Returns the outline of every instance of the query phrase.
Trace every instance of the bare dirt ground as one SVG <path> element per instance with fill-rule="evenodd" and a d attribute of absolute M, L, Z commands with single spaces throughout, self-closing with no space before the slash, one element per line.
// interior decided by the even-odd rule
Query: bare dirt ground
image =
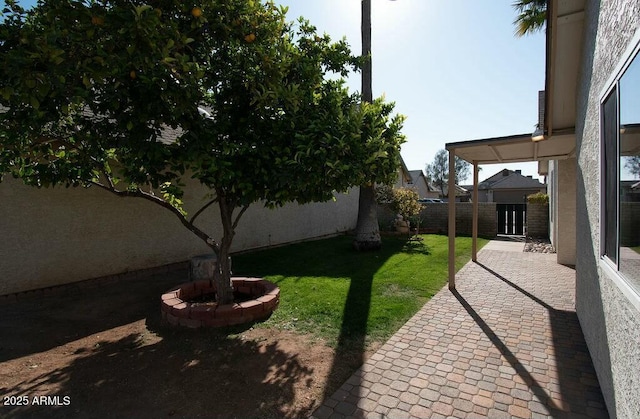
<path fill-rule="evenodd" d="M 3 303 L 0 308 L 0 417 L 68 418 L 73 417 L 118 417 L 295 418 L 308 416 L 354 372 L 368 353 L 343 351 L 336 357 L 333 349 L 312 337 L 274 329 L 252 328 L 229 335 L 211 330 L 190 331 L 168 328 L 160 323 L 159 297 L 162 292 L 183 281 L 185 272 L 176 272 L 147 278 L 123 281 L 90 289 L 80 289 L 75 286 L 65 287 L 48 296 L 32 296 L 24 301 Z"/>

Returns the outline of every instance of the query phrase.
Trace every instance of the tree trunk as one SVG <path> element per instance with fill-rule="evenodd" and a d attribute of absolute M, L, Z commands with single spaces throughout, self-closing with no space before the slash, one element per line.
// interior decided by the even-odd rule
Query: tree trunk
<path fill-rule="evenodd" d="M 231 268 L 229 258 L 229 254 L 233 238 L 235 234 L 232 218 L 234 207 L 228 203 L 224 197 L 218 194 L 221 219 L 223 228 L 223 237 L 221 241 L 218 256 L 218 262 L 214 274 L 214 281 L 216 288 L 218 304 L 228 304 L 232 303 L 234 298 L 231 280 Z"/>
<path fill-rule="evenodd" d="M 361 85 L 362 89 L 362 100 L 365 102 L 371 103 L 373 98 L 372 89 L 372 71 L 371 48 L 371 0 L 362 0 L 361 19 L 362 52 L 362 55 L 365 59 L 362 68 L 362 81 Z"/>
<path fill-rule="evenodd" d="M 374 185 L 362 185 L 360 191 L 358 213 L 358 217 L 356 229 L 356 237 L 353 243 L 354 250 L 374 250 L 381 248 L 381 240 L 378 223 L 377 214 L 377 204 L 375 198 L 375 189 Z M 372 74 L 371 51 L 371 0 L 362 0 L 362 23 L 361 27 L 362 41 L 362 54 L 365 58 L 362 68 L 362 98 L 363 102 L 372 102 Z"/>
<path fill-rule="evenodd" d="M 377 204 L 375 200 L 375 189 L 373 185 L 370 186 L 361 186 L 359 200 L 358 217 L 356 229 L 356 237 L 353 243 L 354 250 L 375 250 L 381 248 L 381 240 L 377 216 Z"/>

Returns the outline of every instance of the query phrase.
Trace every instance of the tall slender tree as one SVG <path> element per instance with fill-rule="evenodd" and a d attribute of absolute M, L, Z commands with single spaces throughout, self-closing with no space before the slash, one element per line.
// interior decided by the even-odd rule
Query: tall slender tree
<path fill-rule="evenodd" d="M 448 181 L 449 173 L 449 169 L 448 154 L 447 150 L 443 149 L 437 152 L 432 163 L 426 165 L 426 171 L 428 179 L 440 188 L 441 194 L 445 197 L 444 188 Z M 455 159 L 455 183 L 457 184 L 468 177 L 471 169 L 471 165 L 460 157 L 456 156 Z"/>
<path fill-rule="evenodd" d="M 377 216 L 377 210 L 375 185 L 371 183 L 360 185 L 359 192 L 359 198 L 358 215 L 356 227 L 356 236 L 353 243 L 353 247 L 357 250 L 375 250 L 381 248 L 381 239 Z M 363 62 L 362 65 L 362 101 L 369 104 L 372 100 L 372 71 L 371 48 L 371 0 L 361 0 L 361 17 L 362 53 Z"/>

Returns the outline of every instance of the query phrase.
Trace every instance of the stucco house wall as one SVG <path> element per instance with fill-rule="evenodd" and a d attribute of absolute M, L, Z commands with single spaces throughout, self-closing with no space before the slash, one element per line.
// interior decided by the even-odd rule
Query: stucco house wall
<path fill-rule="evenodd" d="M 392 186 L 395 188 L 407 188 L 413 186 L 413 182 L 410 173 L 405 168 L 404 164 L 402 164 L 398 171 L 398 173 L 395 182 Z"/>
<path fill-rule="evenodd" d="M 157 205 L 141 199 L 120 198 L 97 188 L 69 188 L 38 189 L 24 185 L 19 181 L 6 176 L 0 187 L 0 295 L 68 283 L 188 260 L 192 256 L 210 252 L 209 248 L 198 238 L 183 227 L 175 216 Z M 291 204 L 271 211 L 255 203 L 244 215 L 238 227 L 232 248 L 234 252 L 332 235 L 355 228 L 358 204 L 358 189 L 353 189 L 349 194 L 337 195 L 334 202 L 303 205 Z M 185 201 L 197 203 L 186 207 L 187 212 L 192 213 L 205 203 L 206 190 L 193 181 L 186 188 Z M 222 231 L 218 221 L 219 213 L 215 204 L 199 217 L 198 225 L 214 232 L 213 236 L 219 239 Z"/>
<path fill-rule="evenodd" d="M 558 190 L 556 197 L 557 205 L 562 210 L 557 212 L 556 219 L 557 236 L 555 245 L 557 254 L 557 262 L 561 264 L 572 266 L 576 264 L 576 178 L 577 162 L 575 158 L 564 160 L 557 161 L 556 169 Z"/>
<path fill-rule="evenodd" d="M 600 101 L 612 75 L 625 56 L 625 51 L 640 39 L 637 35 L 640 25 L 640 0 L 616 0 L 606 1 L 588 0 L 586 9 L 584 33 L 584 49 L 581 66 L 582 72 L 578 87 L 576 131 L 577 151 L 577 181 L 576 208 L 577 225 L 576 288 L 576 309 L 608 409 L 612 417 L 625 418 L 640 418 L 640 297 L 627 287 L 617 274 L 601 260 L 601 188 Z"/>
<path fill-rule="evenodd" d="M 552 245 L 557 249 L 557 226 L 556 224 L 558 216 L 557 180 L 556 169 L 557 161 L 549 161 L 548 164 L 547 191 L 549 198 L 549 218 L 550 240 Z"/>

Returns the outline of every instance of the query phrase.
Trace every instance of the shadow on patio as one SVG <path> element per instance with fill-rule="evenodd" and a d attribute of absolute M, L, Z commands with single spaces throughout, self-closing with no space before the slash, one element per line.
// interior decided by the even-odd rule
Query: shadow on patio
<path fill-rule="evenodd" d="M 347 411 L 345 404 L 353 403 L 353 416 L 363 416 L 372 413 L 394 417 L 429 417 L 441 415 L 463 418 L 474 416 L 493 417 L 583 417 L 604 418 L 608 417 L 592 364 L 575 311 L 575 270 L 555 263 L 555 255 L 503 251 L 484 249 L 479 254 L 477 263 L 470 262 L 456 274 L 457 290 L 452 292 L 444 288 L 387 342 L 362 368 L 314 414 L 319 418 L 328 417 L 338 406 Z"/>

